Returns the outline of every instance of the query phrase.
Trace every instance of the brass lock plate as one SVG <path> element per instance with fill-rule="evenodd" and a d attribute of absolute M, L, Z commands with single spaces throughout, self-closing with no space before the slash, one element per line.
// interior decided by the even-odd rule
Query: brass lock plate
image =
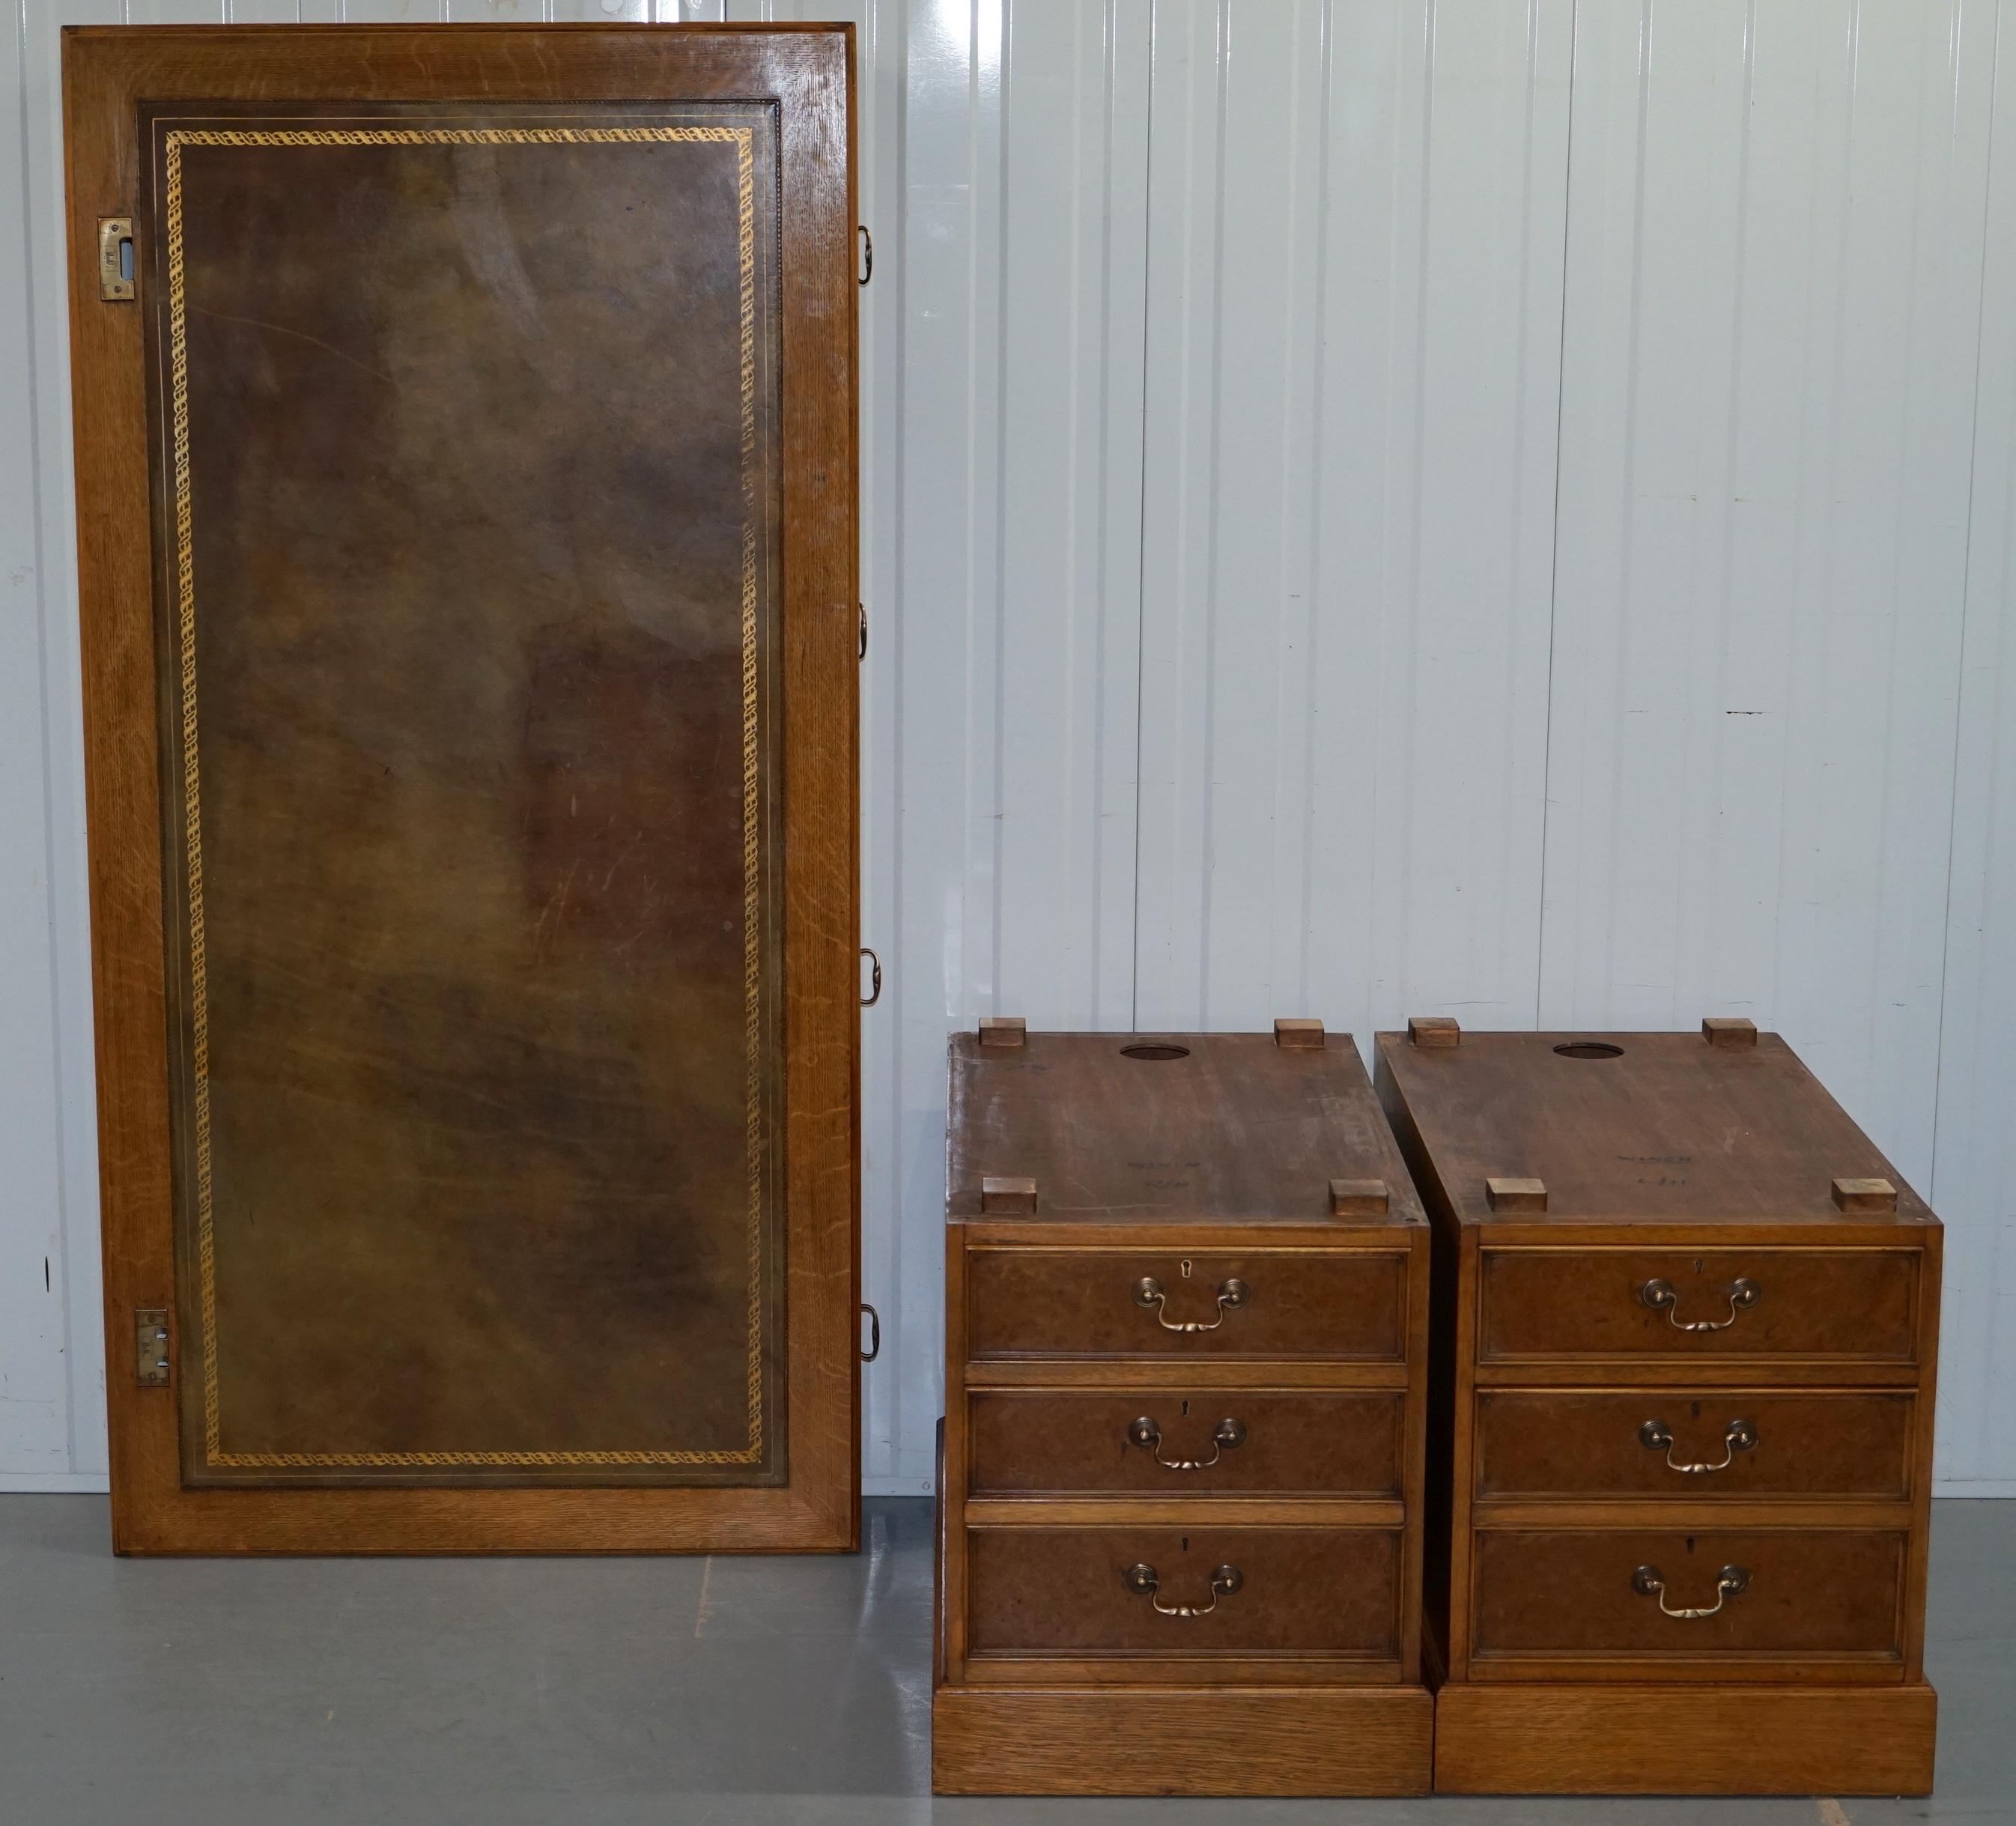
<path fill-rule="evenodd" d="M 99 277 L 101 300 L 106 301 L 128 301 L 135 298 L 132 218 L 124 215 L 99 218 L 98 250 Z"/>
<path fill-rule="evenodd" d="M 136 1380 L 142 1387 L 165 1387 L 170 1382 L 168 1314 L 165 1309 L 140 1309 L 135 1313 Z"/>

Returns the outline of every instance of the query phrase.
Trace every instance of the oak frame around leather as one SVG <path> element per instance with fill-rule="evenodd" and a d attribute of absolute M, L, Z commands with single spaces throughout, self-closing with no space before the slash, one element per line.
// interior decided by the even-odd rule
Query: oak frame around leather
<path fill-rule="evenodd" d="M 64 34 L 77 471 L 115 1546 L 128 1553 L 835 1550 L 856 1544 L 859 1519 L 857 863 L 855 366 L 851 41 L 850 28 L 388 27 L 76 29 Z M 139 103 L 688 101 L 771 99 L 779 115 L 782 560 L 784 1027 L 788 1483 L 769 1488 L 185 1489 L 178 1468 L 175 1390 L 137 1385 L 132 1353 L 135 1310 L 175 1306 L 162 852 L 142 309 L 102 302 L 95 279 L 99 218 L 131 212 L 140 186 Z"/>

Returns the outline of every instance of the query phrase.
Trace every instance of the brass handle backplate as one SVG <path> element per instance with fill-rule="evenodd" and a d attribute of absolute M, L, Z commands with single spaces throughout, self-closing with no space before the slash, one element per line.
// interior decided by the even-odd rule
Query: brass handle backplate
<path fill-rule="evenodd" d="M 1724 1454 L 1719 1461 L 1681 1462 L 1673 1457 L 1674 1435 L 1670 1427 L 1664 1421 L 1650 1418 L 1642 1424 L 1638 1434 L 1641 1444 L 1648 1450 L 1665 1451 L 1666 1464 L 1670 1469 L 1685 1475 L 1711 1474 L 1728 1468 L 1737 1453 L 1754 1450 L 1759 1442 L 1759 1433 L 1753 1422 L 1739 1418 L 1730 1421 L 1723 1430 Z"/>
<path fill-rule="evenodd" d="M 1251 1291 L 1246 1283 L 1234 1277 L 1220 1283 L 1216 1295 L 1216 1316 L 1209 1320 L 1172 1321 L 1165 1314 L 1166 1293 L 1157 1279 L 1145 1275 L 1136 1283 L 1132 1295 L 1135 1304 L 1153 1313 L 1163 1329 L 1175 1332 L 1190 1334 L 1208 1332 L 1219 1328 L 1229 1311 L 1246 1306 L 1251 1299 Z"/>
<path fill-rule="evenodd" d="M 1142 1416 L 1130 1424 L 1126 1435 L 1130 1444 L 1153 1452 L 1156 1462 L 1171 1471 L 1186 1472 L 1207 1469 L 1218 1463 L 1223 1450 L 1236 1449 L 1246 1439 L 1247 1429 L 1244 1423 L 1232 1417 L 1221 1421 L 1212 1432 L 1211 1457 L 1201 1459 L 1167 1459 L 1161 1453 L 1161 1433 L 1157 1422 L 1150 1417 Z"/>
<path fill-rule="evenodd" d="M 1645 1282 L 1637 1291 L 1641 1304 L 1654 1311 L 1664 1312 L 1670 1325 L 1684 1332 L 1697 1333 L 1719 1331 L 1733 1325 L 1741 1312 L 1757 1304 L 1762 1291 L 1755 1280 L 1744 1276 L 1733 1281 L 1726 1291 L 1730 1309 L 1727 1317 L 1714 1320 L 1682 1321 L 1677 1317 L 1678 1295 L 1670 1282 L 1658 1277 Z"/>
<path fill-rule="evenodd" d="M 1164 1604 L 1158 1594 L 1158 1576 L 1154 1566 L 1146 1563 L 1136 1563 L 1121 1573 L 1123 1583 L 1130 1592 L 1148 1597 L 1154 1610 L 1162 1615 L 1185 1619 L 1208 1616 L 1216 1609 L 1220 1597 L 1236 1593 L 1244 1583 L 1239 1569 L 1229 1564 L 1222 1565 L 1212 1572 L 1210 1582 L 1210 1602 L 1200 1605 Z"/>
<path fill-rule="evenodd" d="M 1669 1608 L 1665 1601 L 1665 1583 L 1659 1568 L 1648 1565 L 1638 1565 L 1632 1576 L 1632 1586 L 1639 1594 L 1654 1597 L 1663 1615 L 1678 1619 L 1696 1621 L 1719 1615 L 1728 1598 L 1741 1594 L 1748 1587 L 1751 1576 L 1747 1569 L 1733 1564 L 1723 1566 L 1718 1576 L 1715 1602 L 1712 1606 L 1691 1608 Z"/>

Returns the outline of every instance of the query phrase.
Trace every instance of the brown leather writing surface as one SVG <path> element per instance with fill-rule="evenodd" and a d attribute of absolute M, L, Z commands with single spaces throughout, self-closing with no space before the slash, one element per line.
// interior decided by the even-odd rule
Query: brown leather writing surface
<path fill-rule="evenodd" d="M 139 387 L 99 369 L 121 407 L 144 403 L 153 615 L 149 687 L 166 1153 L 161 1192 L 132 1208 L 146 1292 L 172 1312 L 172 1387 L 131 1402 L 149 1477 L 161 1475 L 162 1403 L 173 1404 L 174 1485 L 235 1504 L 139 1545 L 402 1547 L 843 1544 L 853 1531 L 855 1374 L 837 1344 L 853 1321 L 853 798 L 851 304 L 845 33 L 230 31 L 98 33 L 70 42 L 73 149 L 91 85 L 117 93 L 90 123 L 105 147 L 131 136 L 138 308 L 81 323 L 79 395 L 90 390 L 92 336 L 136 334 Z M 278 1493 L 381 1486 L 412 1491 L 408 1510 L 276 1508 Z M 124 600 L 95 607 L 85 586 L 110 680 L 124 688 Z M 94 722 L 137 737 L 136 703 L 100 691 Z M 101 982 L 101 1050 L 136 1011 Z M 100 972 L 139 947 L 101 916 Z M 136 797 L 124 748 L 99 774 Z M 108 1206 L 141 1183 L 107 1165 Z M 108 1210 L 109 1264 L 128 1220 Z"/>
<path fill-rule="evenodd" d="M 776 880 L 761 834 L 772 787 L 775 599 L 774 117 L 767 106 L 153 113 L 149 122 L 164 567 L 159 633 L 177 1043 L 172 1054 L 182 1327 L 202 1362 L 182 1382 L 185 1477 L 762 1479 L 781 1470 L 776 1367 Z"/>

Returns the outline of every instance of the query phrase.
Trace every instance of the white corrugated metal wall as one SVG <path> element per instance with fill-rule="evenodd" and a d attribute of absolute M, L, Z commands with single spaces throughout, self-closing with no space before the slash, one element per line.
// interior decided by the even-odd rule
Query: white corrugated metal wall
<path fill-rule="evenodd" d="M 1950 1228 L 1939 1462 L 1949 1490 L 2016 1494 L 2016 1437 L 1990 1424 L 1992 1388 L 2016 1369 L 2016 61 L 1998 63 L 2000 0 L 856 0 L 845 6 L 727 2 L 728 17 L 849 16 L 860 27 L 864 216 L 877 235 L 877 278 L 865 294 L 865 940 L 882 952 L 890 986 L 866 1021 L 866 1289 L 884 1316 L 885 1356 L 867 1375 L 869 1488 L 927 1488 L 938 1371 L 944 1035 L 988 1011 L 1053 1026 L 1243 1026 L 1306 1012 L 1360 1035 L 1428 1010 L 1482 1025 L 1667 1027 L 1735 1011 L 1784 1031 L 1942 1212 Z M 646 17 L 651 0 L 182 5 L 18 0 L 0 49 L 0 1486 L 93 1488 L 104 1472 L 56 71 L 57 27 L 88 20 Z M 721 17 L 722 0 L 657 1 L 661 18 Z"/>

